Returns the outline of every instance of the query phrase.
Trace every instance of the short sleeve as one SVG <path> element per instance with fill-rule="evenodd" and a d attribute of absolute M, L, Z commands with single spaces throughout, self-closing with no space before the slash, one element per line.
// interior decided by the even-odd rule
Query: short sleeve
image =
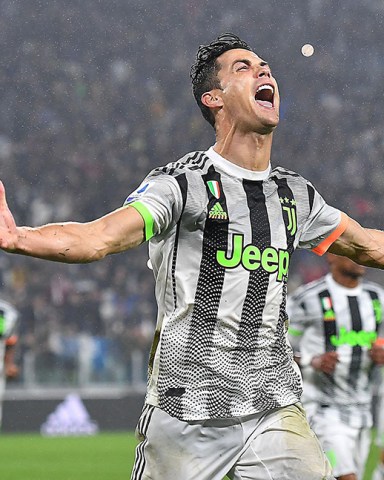
<path fill-rule="evenodd" d="M 130 206 L 136 209 L 143 218 L 145 225 L 145 240 L 148 240 L 154 236 L 159 235 L 170 227 L 171 223 L 177 223 L 182 211 L 182 197 L 179 185 L 176 179 L 172 176 L 167 174 L 153 175 L 150 174 L 135 191 L 130 194 L 124 202 L 124 206 Z"/>
<path fill-rule="evenodd" d="M 327 204 L 319 193 L 310 185 L 309 186 L 313 194 L 313 201 L 311 210 L 302 230 L 299 242 L 299 248 L 310 249 L 319 255 L 323 255 L 327 251 L 329 247 L 343 232 L 347 226 L 348 221 L 348 217 L 339 210 Z"/>

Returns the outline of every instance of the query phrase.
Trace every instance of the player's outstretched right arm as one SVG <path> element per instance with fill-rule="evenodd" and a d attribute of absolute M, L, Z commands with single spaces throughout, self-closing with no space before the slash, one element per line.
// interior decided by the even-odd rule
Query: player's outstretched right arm
<path fill-rule="evenodd" d="M 86 263 L 101 259 L 107 255 L 124 251 L 139 245 L 144 239 L 144 222 L 140 214 L 133 207 L 122 207 L 96 220 L 85 223 L 70 222 L 49 224 L 39 227 L 20 227 L 16 225 L 14 218 L 7 204 L 4 186 L 0 180 L 0 249 L 10 253 L 14 253 L 66 263 Z"/>

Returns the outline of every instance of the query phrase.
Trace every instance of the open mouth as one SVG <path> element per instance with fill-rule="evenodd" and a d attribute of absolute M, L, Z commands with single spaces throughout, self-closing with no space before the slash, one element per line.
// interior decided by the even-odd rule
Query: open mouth
<path fill-rule="evenodd" d="M 255 97 L 256 102 L 260 105 L 264 107 L 271 108 L 273 108 L 274 93 L 274 89 L 272 85 L 266 84 L 265 84 L 258 87 Z"/>

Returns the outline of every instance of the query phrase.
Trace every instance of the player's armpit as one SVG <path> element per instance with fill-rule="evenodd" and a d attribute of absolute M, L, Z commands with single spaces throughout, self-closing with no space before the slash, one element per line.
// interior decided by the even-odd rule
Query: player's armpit
<path fill-rule="evenodd" d="M 329 248 L 328 252 L 338 255 L 345 256 L 362 265 L 379 268 L 384 268 L 384 232 L 370 229 L 364 228 L 357 222 L 350 218 L 347 226 L 342 234 Z"/>

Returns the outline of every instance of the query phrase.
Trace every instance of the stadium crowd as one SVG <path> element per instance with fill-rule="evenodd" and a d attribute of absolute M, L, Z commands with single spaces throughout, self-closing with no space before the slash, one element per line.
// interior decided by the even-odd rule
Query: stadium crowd
<path fill-rule="evenodd" d="M 269 61 L 281 87 L 281 123 L 276 132 L 273 162 L 297 171 L 313 182 L 330 204 L 337 206 L 367 226 L 384 228 L 382 216 L 384 175 L 382 160 L 384 155 L 383 36 L 384 3 L 378 0 L 353 4 L 323 0 L 300 0 L 284 5 L 280 2 L 220 2 L 220 7 L 210 0 L 107 0 L 0 0 L 0 176 L 8 190 L 8 201 L 19 224 L 37 225 L 54 221 L 89 220 L 120 206 L 152 168 L 175 160 L 188 151 L 207 148 L 214 142 L 213 131 L 201 117 L 190 90 L 189 71 L 197 46 L 225 31 L 233 31 L 255 46 L 257 53 Z M 10 301 L 20 311 L 20 360 L 34 358 L 40 382 L 74 382 L 80 356 L 87 357 L 92 365 L 82 380 L 126 382 L 132 380 L 132 351 L 148 352 L 156 316 L 151 272 L 147 267 L 147 248 L 144 244 L 138 251 L 110 258 L 94 265 L 69 266 L 0 254 L 0 297 Z M 298 252 L 290 279 L 296 285 L 320 276 L 326 268 L 316 256 Z M 302 44 L 312 42 L 316 53 L 307 59 L 300 54 Z M 20 381 L 27 381 L 25 369 Z"/>

